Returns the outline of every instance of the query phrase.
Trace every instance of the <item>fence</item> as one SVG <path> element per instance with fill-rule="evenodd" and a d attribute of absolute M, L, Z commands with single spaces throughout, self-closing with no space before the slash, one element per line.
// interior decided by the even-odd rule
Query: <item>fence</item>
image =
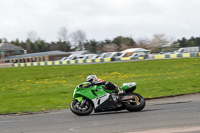
<path fill-rule="evenodd" d="M 158 59 L 171 58 L 181 58 L 194 57 L 200 56 L 200 53 L 184 53 L 182 54 L 170 54 L 156 55 L 155 54 L 154 59 Z"/>
<path fill-rule="evenodd" d="M 13 65 L 13 63 L 0 63 L 0 67 L 12 67 Z"/>
<path fill-rule="evenodd" d="M 125 57 L 121 58 L 116 58 L 118 59 L 112 58 L 96 59 L 77 60 L 65 61 L 53 61 L 41 62 L 37 62 L 21 63 L 13 63 L 12 65 L 13 67 L 17 67 L 34 66 L 42 66 L 59 65 L 68 65 L 72 64 L 70 65 L 76 64 L 93 63 L 108 62 L 117 61 L 121 61 L 138 60 L 144 60 L 144 57 L 131 57 L 133 58 L 128 57 Z M 185 53 L 181 54 L 168 54 L 158 55 L 154 55 L 153 59 L 165 59 L 182 58 L 199 57 L 200 57 L 200 53 Z"/>

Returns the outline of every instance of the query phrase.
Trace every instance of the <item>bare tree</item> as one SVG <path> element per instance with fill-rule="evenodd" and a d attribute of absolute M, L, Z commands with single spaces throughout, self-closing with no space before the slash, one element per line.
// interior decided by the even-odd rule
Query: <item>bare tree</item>
<path fill-rule="evenodd" d="M 166 44 L 170 42 L 169 41 L 168 36 L 167 38 L 165 34 L 156 34 L 152 36 L 154 37 L 153 38 L 150 44 L 152 48 L 153 47 L 161 47 L 161 46 Z"/>
<path fill-rule="evenodd" d="M 36 32 L 34 31 L 30 31 L 29 33 L 28 31 L 27 38 L 28 39 L 32 42 L 34 42 L 39 39 Z"/>
<path fill-rule="evenodd" d="M 104 44 L 103 47 L 103 52 L 111 52 L 118 51 L 118 45 L 114 43 L 109 43 L 111 44 Z"/>
<path fill-rule="evenodd" d="M 85 32 L 82 31 L 82 30 L 78 30 L 74 32 L 71 34 L 71 36 L 72 40 L 75 46 L 76 47 L 78 48 L 76 49 L 80 51 L 85 49 L 84 46 L 84 41 L 86 40 L 86 36 Z"/>
<path fill-rule="evenodd" d="M 170 40 L 165 34 L 156 34 L 152 36 L 154 37 L 153 38 L 150 43 L 150 47 L 153 53 L 154 52 L 160 52 L 163 45 L 167 44 L 171 41 Z"/>
<path fill-rule="evenodd" d="M 65 27 L 61 27 L 59 30 L 58 35 L 58 39 L 61 41 L 66 41 L 67 42 L 68 41 L 68 37 L 67 33 L 68 33 L 67 29 Z"/>
<path fill-rule="evenodd" d="M 137 47 L 142 48 L 149 48 L 150 42 L 151 41 L 147 38 L 139 38 L 139 40 L 138 38 L 136 42 L 137 46 Z"/>

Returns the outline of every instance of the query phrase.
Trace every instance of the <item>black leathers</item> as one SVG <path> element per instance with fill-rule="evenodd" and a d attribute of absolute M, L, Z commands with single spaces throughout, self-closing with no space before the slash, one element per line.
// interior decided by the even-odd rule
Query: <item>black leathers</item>
<path fill-rule="evenodd" d="M 92 86 L 95 85 L 105 85 L 107 89 L 111 90 L 115 90 L 115 89 L 117 86 L 110 82 L 102 81 L 96 81 L 94 82 L 90 82 L 86 87 Z"/>

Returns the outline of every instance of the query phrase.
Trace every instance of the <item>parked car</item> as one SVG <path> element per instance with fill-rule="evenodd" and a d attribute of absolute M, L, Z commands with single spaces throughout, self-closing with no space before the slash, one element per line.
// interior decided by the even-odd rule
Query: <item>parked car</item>
<path fill-rule="evenodd" d="M 145 53 L 133 53 L 130 57 L 130 58 L 135 57 L 145 57 Z"/>
<path fill-rule="evenodd" d="M 83 59 L 82 57 L 83 60 L 88 59 L 95 59 L 99 57 L 99 55 L 95 54 L 88 54 L 84 55 Z"/>
<path fill-rule="evenodd" d="M 63 57 L 63 58 L 58 61 L 63 61 L 67 59 L 69 57 Z"/>
<path fill-rule="evenodd" d="M 130 53 L 126 54 L 128 53 L 123 53 L 120 58 L 127 57 L 131 57 L 129 58 L 136 57 L 142 57 L 146 58 L 150 55 L 148 53 L 140 52 L 136 52 L 131 54 Z"/>
<path fill-rule="evenodd" d="M 99 56 L 100 60 L 102 58 L 114 58 L 118 57 L 123 53 L 119 52 L 105 52 L 107 53 L 102 53 L 100 57 Z"/>
<path fill-rule="evenodd" d="M 82 55 L 71 55 L 67 57 L 63 57 L 60 61 L 67 61 L 79 59 L 81 56 Z"/>
<path fill-rule="evenodd" d="M 199 47 L 183 47 L 181 48 L 177 49 L 179 50 L 174 51 L 175 54 L 184 53 L 198 53 L 199 51 Z"/>
<path fill-rule="evenodd" d="M 82 60 L 91 59 L 95 59 L 99 57 L 99 55 L 95 54 L 90 54 L 82 55 L 72 54 L 74 55 L 70 55 L 69 57 L 64 57 L 59 61 L 63 61 L 76 60 Z"/>

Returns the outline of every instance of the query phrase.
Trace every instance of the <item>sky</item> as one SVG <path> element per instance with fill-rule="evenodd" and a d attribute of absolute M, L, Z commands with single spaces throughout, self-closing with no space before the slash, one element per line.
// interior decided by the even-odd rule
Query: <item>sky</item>
<path fill-rule="evenodd" d="M 59 36 L 58 33 L 61 27 L 65 27 L 68 31 L 68 35 L 78 30 L 84 31 L 88 40 L 94 39 L 98 41 L 102 41 L 106 39 L 112 39 L 118 36 L 132 37 L 135 40 L 142 38 L 150 38 L 155 34 L 164 34 L 169 37 L 175 39 L 180 39 L 183 37 L 187 38 L 200 36 L 200 0 L 0 0 L 0 38 L 5 38 L 9 41 L 18 39 L 21 40 L 26 40 L 29 32 L 35 32 L 39 38 L 48 42 L 57 41 Z"/>

